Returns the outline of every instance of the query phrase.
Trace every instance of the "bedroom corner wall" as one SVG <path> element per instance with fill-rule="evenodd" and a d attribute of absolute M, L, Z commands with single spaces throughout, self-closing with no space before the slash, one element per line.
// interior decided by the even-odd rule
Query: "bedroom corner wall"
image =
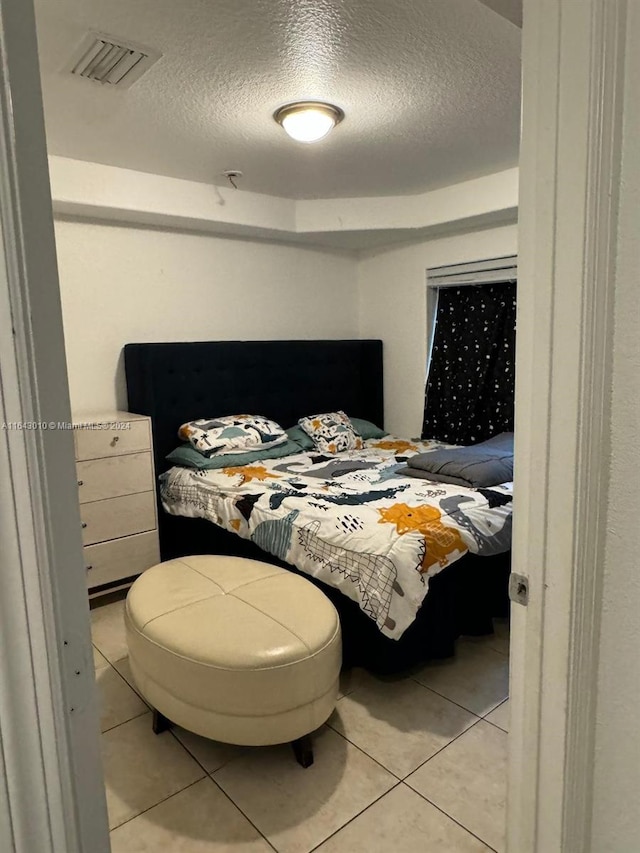
<path fill-rule="evenodd" d="M 419 435 L 422 427 L 427 350 L 426 271 L 431 267 L 517 254 L 517 228 L 516 224 L 461 234 L 363 255 L 358 265 L 358 300 L 359 332 L 361 338 L 381 338 L 384 343 L 385 405 L 385 427 L 395 434 L 411 437 Z"/>
<path fill-rule="evenodd" d="M 121 347 L 128 342 L 192 340 L 358 338 L 357 262 L 354 257 L 336 252 L 214 236 L 57 219 L 55 226 L 72 410 L 77 413 L 127 407 Z"/>
<path fill-rule="evenodd" d="M 251 240 L 58 218 L 55 225 L 72 410 L 79 413 L 126 406 L 126 394 L 122 357 L 123 344 L 136 341 L 319 338 L 382 338 L 385 348 L 386 427 L 402 436 L 420 434 L 426 366 L 426 271 L 429 267 L 516 253 L 517 226 L 511 225 L 440 238 L 363 254 L 358 258 L 346 253 Z"/>

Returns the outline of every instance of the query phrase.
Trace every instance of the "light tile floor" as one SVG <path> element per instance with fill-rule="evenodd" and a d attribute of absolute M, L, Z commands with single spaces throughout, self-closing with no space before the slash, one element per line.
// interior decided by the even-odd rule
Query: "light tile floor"
<path fill-rule="evenodd" d="M 315 764 L 305 771 L 296 763 L 288 746 L 245 748 L 212 742 L 178 728 L 157 736 L 152 733 L 150 711 L 136 692 L 127 659 L 122 600 L 92 610 L 94 661 L 101 704 L 102 749 L 113 853 L 311 853 L 477 853 L 504 850 L 508 708 L 508 626 L 497 621 L 495 637 L 460 640 L 456 659 L 423 667 L 411 677 L 392 680 L 376 678 L 359 669 L 343 675 L 337 710 L 314 738 Z"/>

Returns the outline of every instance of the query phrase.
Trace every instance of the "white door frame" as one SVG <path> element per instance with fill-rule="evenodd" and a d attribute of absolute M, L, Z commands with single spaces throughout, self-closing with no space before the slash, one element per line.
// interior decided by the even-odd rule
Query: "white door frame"
<path fill-rule="evenodd" d="M 0 848 L 8 853 L 107 853 L 109 846 L 104 787 L 99 751 L 99 733 L 75 472 L 72 431 L 63 427 L 71 421 L 33 10 L 31 0 L 0 0 L 0 250 L 3 262 L 0 266 L 0 543 Z M 46 428 L 16 429 L 8 424 L 46 424 Z"/>
<path fill-rule="evenodd" d="M 530 601 L 527 609 L 513 604 L 508 849 L 511 853 L 584 853 L 590 849 L 596 694 L 603 557 L 606 514 L 613 301 L 617 228 L 617 195 L 620 173 L 626 0 L 525 0 L 523 40 L 523 137 L 520 169 L 518 330 L 516 396 L 516 479 L 513 570 L 529 577 Z"/>

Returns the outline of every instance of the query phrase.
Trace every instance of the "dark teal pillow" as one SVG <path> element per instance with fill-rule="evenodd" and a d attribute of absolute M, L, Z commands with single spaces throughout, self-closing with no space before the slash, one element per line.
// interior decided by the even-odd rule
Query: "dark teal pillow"
<path fill-rule="evenodd" d="M 295 425 L 285 431 L 290 440 L 296 442 L 304 451 L 314 449 L 314 442 L 299 425 Z"/>
<path fill-rule="evenodd" d="M 382 438 L 389 434 L 388 432 L 378 427 L 374 424 L 366 420 L 350 417 L 350 419 L 356 431 L 364 439 L 373 439 Z"/>
<path fill-rule="evenodd" d="M 189 443 L 181 445 L 168 454 L 166 458 L 171 464 L 202 470 L 213 470 L 228 467 L 235 467 L 251 464 L 255 462 L 270 459 L 275 459 L 297 454 L 301 452 L 301 448 L 296 442 L 290 440 L 278 446 L 231 454 L 224 454 L 207 457 L 193 448 Z"/>

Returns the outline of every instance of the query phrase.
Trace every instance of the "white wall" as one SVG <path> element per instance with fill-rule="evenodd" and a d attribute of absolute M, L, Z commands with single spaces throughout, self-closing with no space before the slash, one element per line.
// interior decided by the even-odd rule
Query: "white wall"
<path fill-rule="evenodd" d="M 418 435 L 421 429 L 426 357 L 426 268 L 516 252 L 516 225 L 437 239 L 356 258 L 336 252 L 264 242 L 82 221 L 56 220 L 56 234 L 71 400 L 75 413 L 127 406 L 121 347 L 126 343 L 138 341 L 382 337 L 385 348 L 386 427 L 402 435 Z"/>
<path fill-rule="evenodd" d="M 514 168 L 427 192 L 408 196 L 297 200 L 271 196 L 100 164 L 53 156 L 48 157 L 54 214 L 103 222 L 115 222 L 205 233 L 277 240 L 336 248 L 371 248 L 402 240 L 428 239 L 432 230 L 456 230 L 456 224 L 466 223 L 465 227 L 490 227 L 513 220 L 517 211 L 519 171 Z"/>
<path fill-rule="evenodd" d="M 127 407 L 121 347 L 127 342 L 234 339 L 358 338 L 356 279 L 356 263 L 354 258 L 326 251 L 202 235 L 72 221 L 56 221 L 56 234 L 71 401 L 74 412 Z"/>
<path fill-rule="evenodd" d="M 361 259 L 358 269 L 358 287 L 360 336 L 366 338 L 382 338 L 384 346 L 385 392 L 385 427 L 394 433 L 408 437 L 419 436 L 422 427 L 427 351 L 426 315 L 426 272 L 428 268 L 448 264 L 473 261 L 517 253 L 517 225 L 502 227 L 443 238 L 375 253 Z"/>
<path fill-rule="evenodd" d="M 626 853 L 640 849 L 640 812 L 637 807 L 640 788 L 640 728 L 638 724 L 640 701 L 640 500 L 638 492 L 640 477 L 640 305 L 638 282 L 640 255 L 640 111 L 635 83 L 640 77 L 640 53 L 636 50 L 640 32 L 640 5 L 631 3 L 628 8 L 625 114 L 615 305 L 610 479 L 601 634 L 597 716 L 593 835 L 591 853 Z"/>

